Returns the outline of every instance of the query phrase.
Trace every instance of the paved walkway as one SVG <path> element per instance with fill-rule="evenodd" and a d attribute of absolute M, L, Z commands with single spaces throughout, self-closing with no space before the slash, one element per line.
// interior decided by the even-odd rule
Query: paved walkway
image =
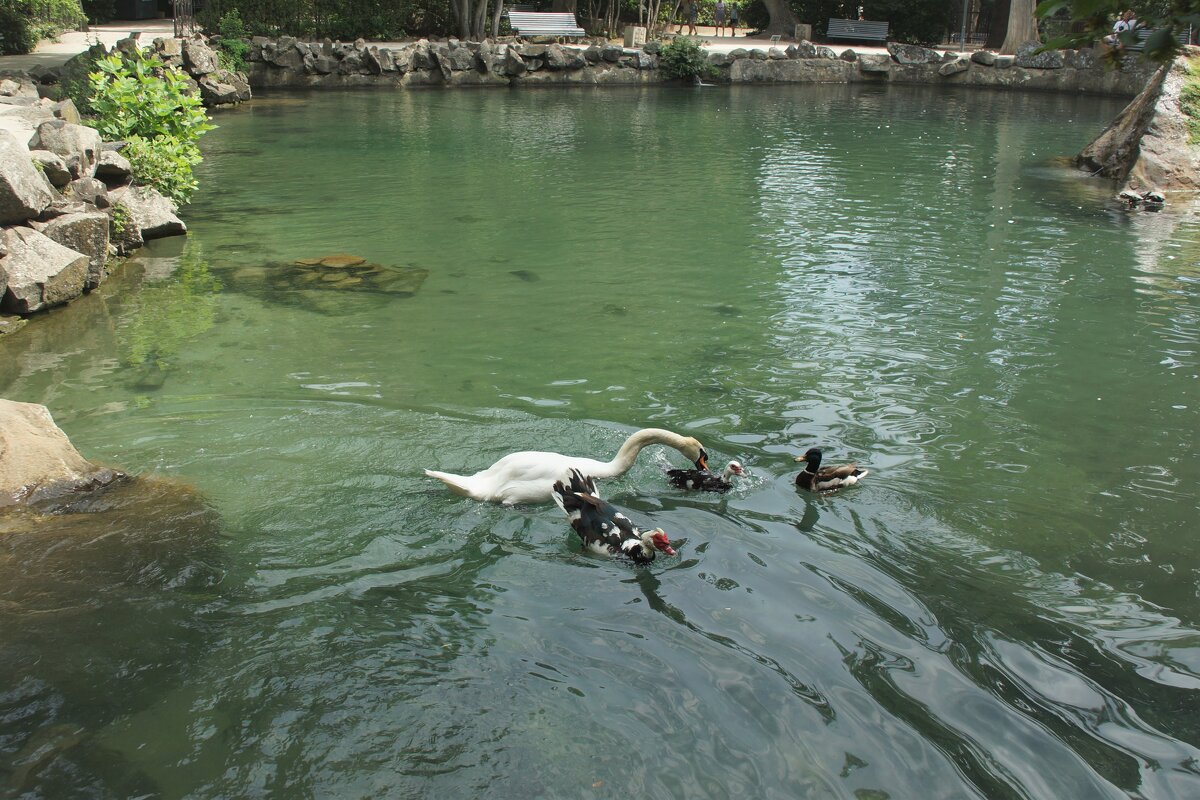
<path fill-rule="evenodd" d="M 155 20 L 121 21 L 91 26 L 88 32 L 68 32 L 61 34 L 56 41 L 42 40 L 32 54 L 20 56 L 0 56 L 0 71 L 11 70 L 26 70 L 36 65 L 48 66 L 58 66 L 98 41 L 110 48 L 118 41 L 140 31 L 142 39 L 148 44 L 155 38 L 163 36 L 169 37 L 173 35 L 173 21 L 169 19 L 153 19 Z"/>

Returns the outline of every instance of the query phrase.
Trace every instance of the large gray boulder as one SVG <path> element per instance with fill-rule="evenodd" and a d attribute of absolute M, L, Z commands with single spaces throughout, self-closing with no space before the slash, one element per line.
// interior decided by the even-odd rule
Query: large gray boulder
<path fill-rule="evenodd" d="M 249 87 L 245 80 L 236 73 L 222 69 L 198 78 L 198 83 L 203 103 L 209 107 L 224 105 L 235 104 L 245 99 L 249 99 Z"/>
<path fill-rule="evenodd" d="M 861 72 L 865 74 L 882 75 L 890 73 L 893 61 L 891 57 L 878 54 L 861 54 L 858 59 L 857 63 Z"/>
<path fill-rule="evenodd" d="M 143 240 L 186 234 L 186 226 L 175 214 L 175 206 L 166 198 L 150 187 L 141 186 L 128 188 L 114 204 L 125 209 L 130 222 L 140 233 Z"/>
<path fill-rule="evenodd" d="M 124 476 L 121 472 L 93 464 L 84 458 L 55 424 L 46 406 L 0 399 L 0 507 L 36 502 L 55 497 L 101 487 Z"/>
<path fill-rule="evenodd" d="M 95 169 L 95 178 L 110 186 L 123 185 L 130 181 L 132 168 L 130 162 L 117 151 L 109 150 L 101 150 Z"/>
<path fill-rule="evenodd" d="M 99 132 L 93 128 L 56 119 L 39 124 L 29 144 L 29 150 L 38 149 L 47 150 L 62 157 L 74 178 L 92 176 L 102 143 Z"/>
<path fill-rule="evenodd" d="M 21 314 L 26 314 L 66 303 L 82 294 L 86 284 L 89 261 L 87 256 L 63 246 L 31 228 L 13 227 L 4 230 L 3 237 L 8 253 L 3 262 L 8 282 L 6 293 L 0 303 L 0 310 Z"/>
<path fill-rule="evenodd" d="M 904 65 L 916 65 L 942 62 L 942 54 L 935 50 L 917 45 L 913 45 L 894 42 L 887 42 L 887 49 L 892 58 L 898 63 Z"/>
<path fill-rule="evenodd" d="M 28 151 L 6 130 L 0 129 L 0 224 L 20 223 L 37 216 L 52 202 L 54 195 L 45 178 L 34 166 Z"/>
<path fill-rule="evenodd" d="M 504 63 L 504 70 L 506 75 L 517 77 L 522 75 L 529 69 L 521 56 L 517 48 L 510 46 L 506 52 Z"/>
<path fill-rule="evenodd" d="M 71 181 L 72 177 L 66 163 L 61 156 L 46 150 L 31 150 L 29 156 L 36 165 L 40 165 L 42 172 L 55 188 L 61 189 Z"/>
<path fill-rule="evenodd" d="M 66 188 L 64 194 L 83 202 L 88 203 L 99 209 L 109 208 L 112 204 L 108 194 L 108 186 L 102 181 L 96 178 L 80 178 L 71 182 Z"/>
<path fill-rule="evenodd" d="M 182 40 L 183 63 L 187 71 L 194 76 L 206 75 L 217 70 L 219 66 L 215 52 L 200 40 L 195 38 Z"/>
<path fill-rule="evenodd" d="M 41 233 L 53 241 L 88 257 L 89 262 L 84 290 L 91 290 L 99 286 L 108 275 L 106 268 L 110 234 L 109 215 L 100 211 L 90 211 L 64 214 L 39 227 Z"/>
<path fill-rule="evenodd" d="M 1051 50 L 1043 52 L 1037 52 L 1042 46 L 1040 42 L 1030 41 L 1018 46 L 1015 56 L 1014 62 L 1017 67 L 1040 69 L 1062 69 L 1066 65 L 1062 52 L 1057 50 Z"/>
<path fill-rule="evenodd" d="M 964 57 L 948 61 L 939 67 L 939 74 L 944 77 L 948 77 L 968 70 L 971 63 L 969 59 Z"/>

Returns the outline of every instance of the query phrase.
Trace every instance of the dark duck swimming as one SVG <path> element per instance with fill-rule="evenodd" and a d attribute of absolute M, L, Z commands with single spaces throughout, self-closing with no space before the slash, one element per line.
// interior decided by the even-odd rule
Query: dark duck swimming
<path fill-rule="evenodd" d="M 806 462 L 806 468 L 796 476 L 795 482 L 798 487 L 815 492 L 831 492 L 855 484 L 862 478 L 869 474 L 869 470 L 858 468 L 856 463 L 837 466 L 822 467 L 822 449 L 815 447 L 810 449 L 802 456 L 795 457 L 797 462 Z"/>
<path fill-rule="evenodd" d="M 558 481 L 553 484 L 553 499 L 567 516 L 573 529 L 587 550 L 602 555 L 627 558 L 640 565 L 652 562 L 660 551 L 671 557 L 676 554 L 662 528 L 641 532 L 631 520 L 609 503 L 600 498 L 593 479 L 572 468 L 569 483 Z"/>
<path fill-rule="evenodd" d="M 745 470 L 738 461 L 730 461 L 723 472 L 719 476 L 707 470 L 691 469 L 668 469 L 667 474 L 670 485 L 683 489 L 693 491 L 728 492 L 732 487 L 732 477 L 745 475 Z"/>

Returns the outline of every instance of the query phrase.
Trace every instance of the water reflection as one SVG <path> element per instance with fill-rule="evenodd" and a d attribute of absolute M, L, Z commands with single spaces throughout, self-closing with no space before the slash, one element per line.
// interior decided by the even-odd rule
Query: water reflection
<path fill-rule="evenodd" d="M 572 797 L 606 792 L 652 796 L 1167 798 L 1196 795 L 1196 723 L 1184 710 L 1200 679 L 1196 600 L 1193 311 L 1188 296 L 1190 221 L 1168 222 L 1155 255 L 1130 228 L 1164 223 L 1116 213 L 1052 160 L 1078 147 L 1118 109 L 1096 99 L 840 87 L 759 87 L 718 92 L 338 93 L 230 116 L 214 135 L 202 182 L 224 190 L 197 198 L 193 236 L 206 267 L 159 319 L 134 297 L 100 291 L 4 343 L 0 382 L 8 396 L 48 403 L 88 455 L 189 478 L 222 510 L 220 602 L 207 586 L 163 593 L 154 611 L 204 630 L 152 667 L 130 707 L 88 717 L 30 663 L 4 709 L 35 721 L 0 743 L 10 774 L 37 752 L 61 752 L 19 779 L 61 788 L 108 787 L 109 794 L 217 797 L 261 794 Z M 527 447 L 608 457 L 633 428 L 656 424 L 700 436 L 717 465 L 737 457 L 753 474 L 726 496 L 692 495 L 666 488 L 661 469 L 677 455 L 647 453 L 605 496 L 670 532 L 681 554 L 644 571 L 582 553 L 557 508 L 504 509 L 466 501 L 423 479 L 424 466 L 466 471 Z M 429 271 L 418 293 L 395 303 L 357 299 L 325 314 L 237 271 L 333 252 Z M 827 499 L 796 491 L 794 455 L 815 444 L 873 469 L 865 484 Z M 101 666 L 90 683 L 121 684 L 125 639 L 29 642 L 66 651 L 64 682 L 87 653 Z M 158 338 L 170 344 L 169 375 L 154 392 L 124 382 L 130 360 L 153 361 Z M 167 288 L 181 253 L 116 277 Z M 550 120 L 554 147 L 536 160 L 521 120 Z M 181 545 L 182 564 L 208 561 L 208 553 Z M 494 167 L 520 158 L 527 168 L 498 177 Z M 125 607 L 102 612 L 131 627 Z"/>

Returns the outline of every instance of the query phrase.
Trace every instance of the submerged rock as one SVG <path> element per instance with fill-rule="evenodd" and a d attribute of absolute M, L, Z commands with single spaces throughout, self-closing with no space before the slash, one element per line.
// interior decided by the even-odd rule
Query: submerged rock
<path fill-rule="evenodd" d="M 74 447 L 54 422 L 46 406 L 0 399 L 0 508 L 16 505 L 41 504 L 96 490 L 124 477 L 124 473 L 88 462 Z"/>
<path fill-rule="evenodd" d="M 366 263 L 366 259 L 362 257 L 348 254 L 338 254 L 322 257 L 317 263 L 323 266 L 334 268 L 352 267 Z"/>

